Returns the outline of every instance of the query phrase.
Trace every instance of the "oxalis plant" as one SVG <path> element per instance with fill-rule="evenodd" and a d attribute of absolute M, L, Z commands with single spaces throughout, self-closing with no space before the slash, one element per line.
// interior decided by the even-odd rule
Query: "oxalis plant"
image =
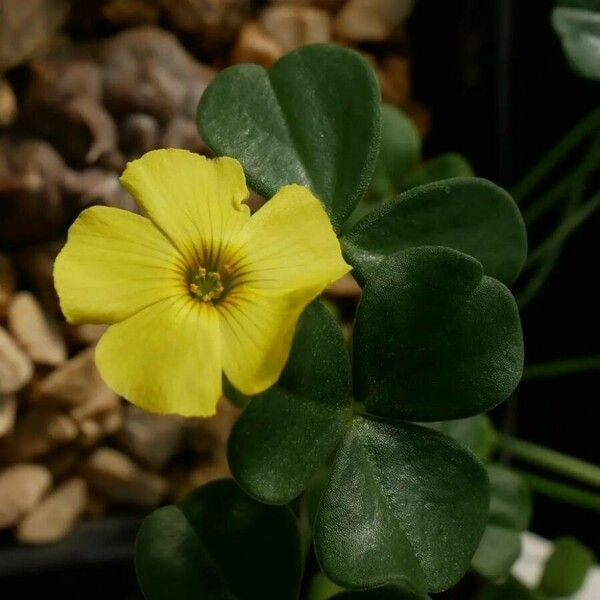
<path fill-rule="evenodd" d="M 459 443 L 454 420 L 482 414 L 508 398 L 518 385 L 523 370 L 523 341 L 517 306 L 507 287 L 517 278 L 526 258 L 526 233 L 520 213 L 509 193 L 488 181 L 470 176 L 419 185 L 347 225 L 373 178 L 381 134 L 380 93 L 372 69 L 358 53 L 334 46 L 314 45 L 291 52 L 268 70 L 252 65 L 238 65 L 222 71 L 204 93 L 197 112 L 201 135 L 219 158 L 210 160 L 179 150 L 156 150 L 129 164 L 122 179 L 148 217 L 100 206 L 83 212 L 70 230 L 68 243 L 57 259 L 54 277 L 64 313 L 70 321 L 110 323 L 96 350 L 96 362 L 105 381 L 121 395 L 149 411 L 207 416 L 213 414 L 224 384 L 229 398 L 246 406 L 229 439 L 229 463 L 235 481 L 220 481 L 198 488 L 177 504 L 159 509 L 145 519 L 136 543 L 136 567 L 141 589 L 148 600 L 199 599 L 291 600 L 307 593 L 303 578 L 304 565 L 313 548 L 324 576 L 338 592 L 335 598 L 421 599 L 455 585 L 471 566 L 484 535 L 496 546 L 504 531 L 516 537 L 528 519 L 501 508 L 521 502 L 519 482 L 479 458 L 481 436 Z M 327 285 L 350 270 L 363 288 L 350 349 L 336 320 L 317 297 Z M 270 200 L 252 216 L 245 205 L 249 187 Z"/>

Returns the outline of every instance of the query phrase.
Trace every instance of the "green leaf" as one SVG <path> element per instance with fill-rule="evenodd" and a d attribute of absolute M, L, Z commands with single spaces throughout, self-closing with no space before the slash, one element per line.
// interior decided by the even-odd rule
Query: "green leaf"
<path fill-rule="evenodd" d="M 562 597 L 571 596 L 577 592 L 583 585 L 589 569 L 596 563 L 596 559 L 592 551 L 577 540 L 569 537 L 564 537 L 556 540 L 553 552 L 546 564 L 539 588 L 544 593 L 551 597 Z"/>
<path fill-rule="evenodd" d="M 574 71 L 585 78 L 600 80 L 600 2 L 580 2 L 576 4 L 582 8 L 576 8 L 560 6 L 553 10 L 552 21 L 554 28 L 561 40 L 564 51 Z M 569 5 L 576 5 L 572 1 Z"/>
<path fill-rule="evenodd" d="M 461 155 L 456 153 L 447 153 L 436 157 L 428 161 L 415 170 L 408 173 L 403 179 L 399 187 L 399 191 L 407 190 L 418 186 L 440 181 L 447 179 L 461 177 L 469 177 L 474 175 L 474 171 L 471 165 L 467 159 Z"/>
<path fill-rule="evenodd" d="M 432 245 L 449 247 L 473 256 L 482 264 L 486 274 L 499 280 L 508 285 L 516 279 L 524 264 L 527 252 L 526 230 L 519 210 L 507 191 L 486 180 L 475 178 L 457 178 L 416 188 L 384 204 L 364 218 L 341 238 L 347 260 L 353 265 L 355 275 L 364 281 L 373 273 L 384 257 L 409 247 Z"/>
<path fill-rule="evenodd" d="M 491 421 L 487 415 L 480 414 L 475 416 L 464 419 L 445 421 L 430 423 L 429 426 L 453 438 L 472 451 L 484 462 L 489 460 L 496 447 L 498 434 Z"/>
<path fill-rule="evenodd" d="M 285 56 L 268 70 L 249 64 L 233 66 L 222 71 L 208 87 L 202 97 L 198 111 L 198 123 L 202 137 L 217 154 L 235 157 L 243 164 L 251 187 L 269 199 L 285 184 L 298 183 L 309 187 L 324 204 L 337 230 L 349 216 L 370 182 L 378 152 L 380 132 L 380 93 L 376 78 L 368 62 L 355 51 L 331 45 L 309 45 L 296 50 Z"/>
<path fill-rule="evenodd" d="M 427 600 L 429 596 L 413 592 L 409 590 L 395 586 L 386 586 L 384 587 L 361 591 L 346 591 L 332 597 L 332 600 Z"/>
<path fill-rule="evenodd" d="M 302 560 L 298 527 L 292 512 L 286 507 L 271 507 L 258 503 L 247 496 L 231 481 L 222 480 L 209 484 L 190 493 L 177 505 L 166 506 L 155 511 L 144 520 L 138 533 L 136 544 L 136 571 L 144 596 L 148 600 L 257 600 L 294 600 L 298 597 L 302 572 Z"/>
<path fill-rule="evenodd" d="M 387 199 L 395 195 L 399 189 L 402 178 L 415 163 L 420 160 L 421 152 L 421 141 L 419 133 L 411 119 L 395 106 L 387 104 L 382 104 L 381 111 L 381 142 L 379 154 L 370 188 L 370 194 L 375 198 Z"/>
<path fill-rule="evenodd" d="M 528 526 L 531 518 L 532 508 L 531 493 L 525 482 L 515 473 L 499 465 L 488 465 L 487 469 L 490 482 L 490 506 L 488 522 L 483 537 L 472 562 L 473 568 L 482 576 L 493 579 L 507 576 L 512 566 L 519 556 L 521 548 L 521 534 Z"/>
<path fill-rule="evenodd" d="M 339 592 L 344 590 L 341 587 L 331 581 L 322 573 L 318 572 L 312 577 L 307 594 L 306 600 L 328 600 L 333 597 Z"/>
<path fill-rule="evenodd" d="M 527 587 L 510 575 L 506 581 L 500 584 L 489 583 L 483 587 L 476 597 L 477 600 L 546 600 L 541 594 Z"/>
<path fill-rule="evenodd" d="M 334 318 L 318 301 L 306 309 L 300 321 L 288 363 L 278 383 L 265 393 L 253 398 L 237 422 L 229 439 L 229 464 L 235 479 L 243 489 L 253 496 L 267 503 L 285 504 L 300 494 L 338 444 L 350 412 L 351 392 L 350 359 L 340 327 Z"/>
<path fill-rule="evenodd" d="M 428 428 L 408 423 L 391 424 L 356 416 L 350 426 L 335 460 L 330 480 L 322 498 L 315 526 L 315 549 L 322 569 L 328 577 L 343 587 L 366 588 L 389 584 L 403 585 L 419 591 L 440 591 L 456 583 L 468 568 L 485 526 L 489 499 L 486 472 L 477 459 L 452 439 Z"/>
<path fill-rule="evenodd" d="M 454 250 L 440 247 L 409 248 L 384 259 L 365 287 L 357 312 L 353 345 L 354 386 L 356 399 L 365 403 L 368 413 L 417 421 L 434 421 L 461 418 L 487 411 L 510 396 L 521 378 L 523 363 L 523 341 L 518 312 L 514 299 L 505 286 L 496 280 L 483 275 L 481 265 L 474 259 Z"/>

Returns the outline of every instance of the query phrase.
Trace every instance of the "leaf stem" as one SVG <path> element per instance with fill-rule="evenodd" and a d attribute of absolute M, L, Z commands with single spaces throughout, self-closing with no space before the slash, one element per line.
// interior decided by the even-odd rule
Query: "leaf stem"
<path fill-rule="evenodd" d="M 587 115 L 578 123 L 552 148 L 542 158 L 538 163 L 531 168 L 512 190 L 512 194 L 516 202 L 522 201 L 544 178 L 568 153 L 588 136 L 595 132 L 600 125 L 600 105 Z"/>
<path fill-rule="evenodd" d="M 582 460 L 530 442 L 507 436 L 503 436 L 498 439 L 498 447 L 506 451 L 515 457 L 532 464 L 574 479 L 600 489 L 600 467 Z"/>
<path fill-rule="evenodd" d="M 580 489 L 570 485 L 558 482 L 524 471 L 516 469 L 511 469 L 524 479 L 524 480 L 535 493 L 563 502 L 584 508 L 600 512 L 600 494 Z"/>
<path fill-rule="evenodd" d="M 587 203 L 569 214 L 566 217 L 548 238 L 539 245 L 530 255 L 525 267 L 530 267 L 538 262 L 551 250 L 557 245 L 560 244 L 600 207 L 600 192 L 592 197 Z"/>
<path fill-rule="evenodd" d="M 567 375 L 589 371 L 600 370 L 600 354 L 593 356 L 586 356 L 545 362 L 526 366 L 523 375 L 524 380 Z"/>

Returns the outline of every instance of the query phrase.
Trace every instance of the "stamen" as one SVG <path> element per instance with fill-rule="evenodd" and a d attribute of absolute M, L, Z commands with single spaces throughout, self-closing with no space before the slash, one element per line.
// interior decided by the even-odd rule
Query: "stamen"
<path fill-rule="evenodd" d="M 210 302 L 218 300 L 222 295 L 225 290 L 222 280 L 221 272 L 215 271 L 209 271 L 201 265 L 196 269 L 196 273 L 191 275 L 188 282 L 188 287 L 191 295 L 196 298 L 204 302 Z"/>

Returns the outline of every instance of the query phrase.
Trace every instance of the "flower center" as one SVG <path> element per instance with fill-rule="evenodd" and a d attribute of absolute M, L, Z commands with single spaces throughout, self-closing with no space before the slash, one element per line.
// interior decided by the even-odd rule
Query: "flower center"
<path fill-rule="evenodd" d="M 196 272 L 191 274 L 189 278 L 188 286 L 190 293 L 193 297 L 205 302 L 211 302 L 217 300 L 221 297 L 225 290 L 222 280 L 221 272 L 215 271 L 208 271 L 203 267 L 199 267 Z"/>

